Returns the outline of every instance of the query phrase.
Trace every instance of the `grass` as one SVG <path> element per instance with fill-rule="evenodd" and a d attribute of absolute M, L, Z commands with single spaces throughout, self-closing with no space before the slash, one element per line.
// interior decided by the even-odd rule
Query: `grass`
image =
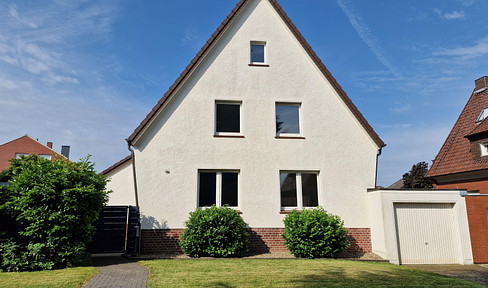
<path fill-rule="evenodd" d="M 140 261 L 141 264 L 149 268 L 150 272 L 149 276 L 148 287 L 299 287 L 434 287 L 438 286 L 447 287 L 486 287 L 476 283 L 454 278 L 386 263 L 337 260 L 273 259 L 193 259 L 189 260 L 162 260 Z"/>
<path fill-rule="evenodd" d="M 80 287 L 94 276 L 98 271 L 93 267 L 79 267 L 77 268 L 72 268 L 57 270 L 33 272 L 10 272 L 0 273 L 0 288 L 45 288 L 66 288 L 70 287 L 76 288 Z"/>

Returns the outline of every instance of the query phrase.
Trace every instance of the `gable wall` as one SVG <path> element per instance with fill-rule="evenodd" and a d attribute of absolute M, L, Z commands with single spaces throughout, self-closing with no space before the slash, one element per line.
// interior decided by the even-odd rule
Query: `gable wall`
<path fill-rule="evenodd" d="M 146 218 L 153 217 L 151 221 L 143 221 L 143 228 L 182 228 L 189 212 L 197 208 L 198 169 L 239 169 L 239 208 L 245 221 L 252 227 L 282 227 L 283 216 L 280 212 L 279 170 L 306 170 L 319 171 L 319 204 L 329 211 L 341 215 L 347 227 L 369 227 L 368 206 L 366 196 L 366 188 L 374 186 L 376 152 L 378 148 L 344 104 L 267 1 L 251 1 L 184 85 L 135 144 L 137 178 L 141 212 Z M 213 138 L 215 100 L 231 100 L 242 101 L 241 112 L 241 131 L 245 138 Z M 301 132 L 306 139 L 275 139 L 275 102 L 301 102 Z M 266 41 L 268 67 L 249 67 L 249 45 L 252 40 Z"/>
<path fill-rule="evenodd" d="M 107 205 L 129 205 L 136 206 L 135 199 L 134 184 L 133 177 L 132 162 L 133 161 L 129 160 L 116 169 L 112 171 L 105 175 L 111 181 L 107 183 L 106 188 L 108 190 L 112 190 L 113 192 L 109 194 L 109 200 Z"/>
<path fill-rule="evenodd" d="M 53 160 L 55 155 L 61 157 L 62 156 L 40 143 L 26 136 L 20 138 L 0 146 L 0 171 L 7 169 L 10 165 L 9 160 L 14 159 L 16 153 L 26 153 L 30 155 L 33 154 L 39 155 L 40 154 L 52 155 Z"/>

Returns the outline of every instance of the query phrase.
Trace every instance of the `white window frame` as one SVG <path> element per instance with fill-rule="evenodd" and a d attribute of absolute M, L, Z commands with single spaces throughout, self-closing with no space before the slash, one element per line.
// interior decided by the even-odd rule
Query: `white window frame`
<path fill-rule="evenodd" d="M 486 142 L 478 144 L 480 145 L 481 156 L 488 156 L 488 142 Z"/>
<path fill-rule="evenodd" d="M 222 196 L 222 173 L 237 173 L 237 206 L 227 206 L 237 211 L 239 206 L 240 200 L 240 170 L 215 170 L 199 169 L 198 172 L 197 195 L 197 207 L 201 209 L 207 208 L 207 206 L 199 206 L 200 190 L 200 172 L 207 173 L 216 173 L 216 204 L 215 202 L 216 207 L 221 207 L 223 206 L 221 202 Z"/>
<path fill-rule="evenodd" d="M 52 155 L 50 154 L 39 154 L 38 156 L 42 158 L 49 159 L 47 160 L 52 160 Z"/>
<path fill-rule="evenodd" d="M 20 156 L 26 156 L 26 157 L 30 155 L 27 153 L 15 153 L 15 159 L 20 159 Z"/>
<path fill-rule="evenodd" d="M 302 210 L 311 208 L 315 208 L 313 207 L 303 207 L 303 198 L 302 183 L 302 179 L 301 175 L 302 173 L 307 174 L 315 174 L 317 178 L 317 199 L 318 203 L 317 207 L 321 206 L 320 195 L 319 191 L 320 191 L 319 171 L 314 170 L 312 171 L 302 171 L 284 170 L 280 170 L 279 172 L 280 178 L 281 180 L 281 174 L 284 173 L 295 173 L 296 175 L 296 179 L 297 205 L 296 207 L 290 206 L 281 206 L 281 184 L 279 194 L 280 198 L 280 202 L 281 210 L 283 211 Z"/>
<path fill-rule="evenodd" d="M 488 118 L 488 107 L 484 107 L 480 113 L 476 121 L 476 123 L 483 121 L 487 116 Z M 482 115 L 486 115 L 483 118 L 482 117 L 481 119 Z"/>
<path fill-rule="evenodd" d="M 250 41 L 249 49 L 249 62 L 250 64 L 263 65 L 267 65 L 267 45 L 266 41 Z M 254 62 L 252 61 L 251 50 L 251 45 L 259 45 L 263 46 L 263 52 L 264 62 Z"/>
<path fill-rule="evenodd" d="M 276 112 L 276 108 L 278 105 L 283 106 L 298 106 L 298 123 L 299 133 L 280 133 L 276 132 L 276 136 L 279 137 L 291 137 L 302 138 L 303 136 L 302 114 L 302 108 L 301 110 L 302 103 L 298 102 L 282 102 L 279 101 L 275 102 L 275 128 L 276 126 L 276 119 L 277 115 Z"/>
<path fill-rule="evenodd" d="M 242 136 L 244 135 L 242 131 L 242 122 L 243 118 L 242 114 L 242 101 L 224 100 L 215 100 L 214 109 L 214 135 L 221 136 Z M 218 132 L 217 129 L 217 104 L 238 105 L 239 105 L 239 132 Z"/>

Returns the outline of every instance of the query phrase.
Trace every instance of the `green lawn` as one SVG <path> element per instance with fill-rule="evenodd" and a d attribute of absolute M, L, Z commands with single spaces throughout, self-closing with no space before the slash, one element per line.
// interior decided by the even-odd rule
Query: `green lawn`
<path fill-rule="evenodd" d="M 98 271 L 93 267 L 79 267 L 77 268 L 72 268 L 57 270 L 34 272 L 18 272 L 0 273 L 0 288 L 52 288 L 66 288 L 70 287 L 77 288 L 81 287 L 84 283 L 91 279 Z"/>
<path fill-rule="evenodd" d="M 386 263 L 337 260 L 270 259 L 191 259 L 189 260 L 163 260 L 141 261 L 140 263 L 150 269 L 148 287 L 366 287 L 434 287 L 438 286 L 447 287 L 486 287 L 476 283 Z"/>

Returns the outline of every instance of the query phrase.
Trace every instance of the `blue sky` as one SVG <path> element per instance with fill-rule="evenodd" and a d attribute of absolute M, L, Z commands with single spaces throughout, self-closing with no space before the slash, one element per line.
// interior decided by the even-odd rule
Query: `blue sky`
<path fill-rule="evenodd" d="M 101 171 L 129 154 L 125 140 L 170 86 L 235 5 L 238 0 L 122 1 L 9 1 L 0 2 L 0 144 L 27 134 L 43 143 L 53 140 L 55 150 L 59 151 L 61 145 L 71 145 L 71 158 L 75 160 L 91 154 L 97 170 Z M 474 80 L 488 74 L 486 70 L 488 59 L 488 26 L 485 22 L 488 1 L 478 0 L 407 1 L 355 0 L 283 0 L 279 2 L 301 32 L 362 113 L 387 145 L 380 158 L 378 184 L 388 186 L 397 180 L 418 161 L 432 161 L 465 104 L 474 86 Z"/>

